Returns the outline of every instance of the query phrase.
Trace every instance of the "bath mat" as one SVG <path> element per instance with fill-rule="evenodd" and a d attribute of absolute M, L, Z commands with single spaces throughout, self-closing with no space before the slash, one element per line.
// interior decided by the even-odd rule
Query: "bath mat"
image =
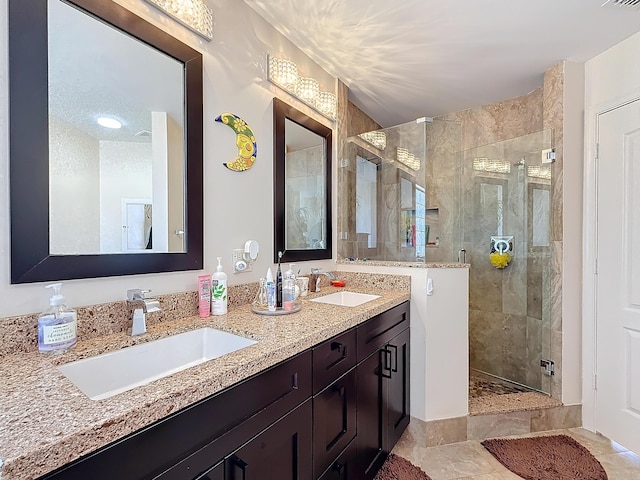
<path fill-rule="evenodd" d="M 432 480 L 425 473 L 425 472 L 404 458 L 391 453 L 388 457 L 374 479 L 375 480 Z"/>
<path fill-rule="evenodd" d="M 607 480 L 607 475 L 604 469 L 597 459 L 583 446 L 568 435 L 555 435 L 512 439 L 492 439 L 481 442 L 484 447 L 501 463 L 508 469 L 526 480 Z"/>

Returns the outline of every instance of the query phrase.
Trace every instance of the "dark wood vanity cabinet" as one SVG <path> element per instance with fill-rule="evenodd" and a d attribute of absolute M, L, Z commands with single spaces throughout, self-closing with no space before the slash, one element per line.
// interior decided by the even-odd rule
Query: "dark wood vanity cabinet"
<path fill-rule="evenodd" d="M 374 478 L 376 474 L 409 422 L 409 305 L 405 303 L 371 319 L 358 329 L 358 376 L 357 427 L 359 478 L 368 480 Z"/>
<path fill-rule="evenodd" d="M 285 361 L 73 462 L 40 478 L 46 480 L 141 480 L 361 480 L 373 478 L 409 422 L 409 303 L 405 302 L 359 325 Z"/>

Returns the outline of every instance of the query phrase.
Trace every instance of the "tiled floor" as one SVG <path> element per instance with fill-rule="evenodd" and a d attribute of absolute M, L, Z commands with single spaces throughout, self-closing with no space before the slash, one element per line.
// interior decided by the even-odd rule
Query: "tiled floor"
<path fill-rule="evenodd" d="M 509 394 L 527 392 L 528 390 L 519 386 L 505 382 L 500 382 L 488 376 L 480 374 L 481 373 L 471 372 L 469 380 L 469 398 L 475 398 L 479 397 Z"/>
<path fill-rule="evenodd" d="M 408 428 L 392 452 L 409 460 L 421 468 L 434 480 L 521 480 L 521 478 L 509 471 L 481 446 L 479 441 L 471 441 L 434 447 L 423 447 L 424 439 L 416 438 L 414 430 Z M 587 448 L 598 459 L 605 469 L 610 480 L 640 480 L 640 456 L 611 441 L 604 437 L 581 428 L 574 429 L 550 431 L 519 436 L 535 436 L 557 434 L 565 434 L 571 436 Z"/>

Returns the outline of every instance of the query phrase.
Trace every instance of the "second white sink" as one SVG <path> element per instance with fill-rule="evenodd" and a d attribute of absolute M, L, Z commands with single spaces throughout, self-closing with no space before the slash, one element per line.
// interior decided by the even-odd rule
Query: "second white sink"
<path fill-rule="evenodd" d="M 92 400 L 101 400 L 210 360 L 254 344 L 256 341 L 212 328 L 203 328 L 172 336 L 63 365 L 57 368 Z"/>
<path fill-rule="evenodd" d="M 335 305 L 353 307 L 354 307 L 381 297 L 378 295 L 366 294 L 347 291 L 341 291 L 320 297 L 312 299 L 313 302 L 324 303 Z"/>

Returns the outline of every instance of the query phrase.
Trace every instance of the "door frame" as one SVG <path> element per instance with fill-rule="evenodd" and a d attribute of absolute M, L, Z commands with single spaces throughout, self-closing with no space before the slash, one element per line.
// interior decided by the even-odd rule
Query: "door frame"
<path fill-rule="evenodd" d="M 597 431 L 596 402 L 597 334 L 596 313 L 597 301 L 596 258 L 598 242 L 597 233 L 597 190 L 598 186 L 596 152 L 596 143 L 598 139 L 599 132 L 598 128 L 600 115 L 624 106 L 640 99 L 640 87 L 625 95 L 585 108 L 585 128 L 583 196 L 583 225 L 582 310 L 582 417 L 583 427 L 592 431 Z"/>

